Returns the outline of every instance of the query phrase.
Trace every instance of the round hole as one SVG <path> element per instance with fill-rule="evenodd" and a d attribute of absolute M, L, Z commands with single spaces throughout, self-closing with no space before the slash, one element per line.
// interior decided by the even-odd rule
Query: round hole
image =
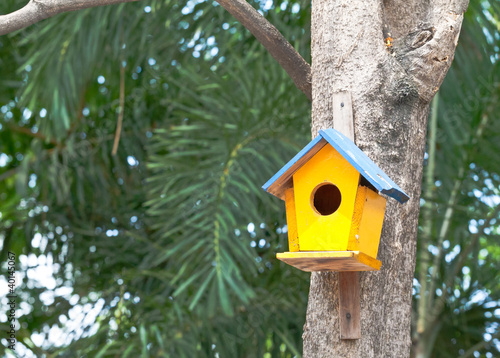
<path fill-rule="evenodd" d="M 313 190 L 311 201 L 312 205 L 316 212 L 324 216 L 333 214 L 339 207 L 341 203 L 341 193 L 339 189 L 334 185 L 330 183 L 326 183 L 320 185 Z"/>

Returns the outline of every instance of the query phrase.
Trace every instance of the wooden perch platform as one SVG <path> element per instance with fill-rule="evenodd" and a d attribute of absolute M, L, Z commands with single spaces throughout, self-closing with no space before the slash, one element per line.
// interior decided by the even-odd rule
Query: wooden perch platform
<path fill-rule="evenodd" d="M 369 256 L 358 251 L 303 251 L 301 252 L 293 252 L 277 253 L 276 257 L 280 260 L 301 270 L 309 272 L 316 271 L 378 271 L 381 266 L 381 262 Z"/>

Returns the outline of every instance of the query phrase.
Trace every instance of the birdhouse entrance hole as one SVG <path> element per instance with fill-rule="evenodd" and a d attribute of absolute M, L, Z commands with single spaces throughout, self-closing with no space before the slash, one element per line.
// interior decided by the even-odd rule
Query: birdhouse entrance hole
<path fill-rule="evenodd" d="M 316 187 L 313 191 L 311 199 L 311 203 L 314 210 L 321 215 L 325 216 L 333 214 L 339 207 L 341 203 L 341 193 L 339 189 L 334 184 L 328 183 L 324 183 Z"/>

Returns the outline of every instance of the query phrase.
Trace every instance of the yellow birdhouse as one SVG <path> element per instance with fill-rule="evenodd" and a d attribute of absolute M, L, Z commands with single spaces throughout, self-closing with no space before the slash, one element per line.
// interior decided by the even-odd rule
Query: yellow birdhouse
<path fill-rule="evenodd" d="M 408 195 L 401 189 L 349 139 L 334 129 L 321 130 L 319 135 L 304 148 L 262 187 L 266 191 L 285 201 L 286 206 L 289 246 L 289 252 L 277 253 L 277 258 L 304 271 L 359 271 L 380 270 L 381 262 L 376 260 L 386 205 L 386 199 L 381 193 L 391 197 L 403 203 L 409 199 Z"/>

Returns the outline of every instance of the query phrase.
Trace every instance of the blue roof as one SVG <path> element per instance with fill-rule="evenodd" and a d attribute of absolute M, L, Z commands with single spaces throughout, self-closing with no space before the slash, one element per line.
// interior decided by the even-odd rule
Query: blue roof
<path fill-rule="evenodd" d="M 401 203 L 406 202 L 410 197 L 396 184 L 363 152 L 349 139 L 339 132 L 331 128 L 324 130 L 320 130 L 319 135 L 306 146 L 265 184 L 262 188 L 268 192 L 283 199 L 285 189 L 292 186 L 292 179 L 293 174 L 325 145 L 328 143 L 336 150 L 375 188 L 380 192 L 395 199 Z"/>

